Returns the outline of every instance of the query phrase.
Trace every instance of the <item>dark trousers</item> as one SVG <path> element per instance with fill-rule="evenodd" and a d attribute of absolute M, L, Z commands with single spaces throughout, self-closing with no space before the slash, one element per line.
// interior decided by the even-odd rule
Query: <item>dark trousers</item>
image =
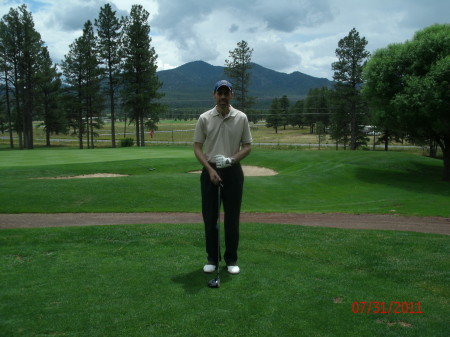
<path fill-rule="evenodd" d="M 227 265 L 235 265 L 237 261 L 238 257 L 237 253 L 239 241 L 239 234 L 240 212 L 242 199 L 244 178 L 242 167 L 238 164 L 227 168 L 217 170 L 222 179 L 221 198 L 223 204 L 224 216 L 225 250 L 224 259 Z M 219 202 L 218 197 L 218 191 L 219 187 L 211 182 L 209 174 L 207 170 L 203 169 L 201 176 L 202 212 L 205 228 L 205 234 L 207 259 L 211 263 L 217 265 L 221 258 L 220 254 L 218 254 L 218 236 L 217 227 Z"/>

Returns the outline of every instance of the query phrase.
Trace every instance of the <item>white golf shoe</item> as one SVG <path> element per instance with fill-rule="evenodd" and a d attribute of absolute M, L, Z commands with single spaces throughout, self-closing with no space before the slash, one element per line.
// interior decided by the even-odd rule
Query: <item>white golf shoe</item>
<path fill-rule="evenodd" d="M 227 266 L 227 270 L 229 274 L 239 274 L 240 272 L 240 268 L 236 265 L 232 266 Z"/>
<path fill-rule="evenodd" d="M 203 267 L 203 271 L 206 273 L 212 273 L 216 270 L 216 266 L 212 264 L 207 264 Z"/>

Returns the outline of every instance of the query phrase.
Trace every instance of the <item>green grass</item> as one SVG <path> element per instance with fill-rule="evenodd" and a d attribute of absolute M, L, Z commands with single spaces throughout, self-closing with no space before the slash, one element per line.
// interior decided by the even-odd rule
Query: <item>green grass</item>
<path fill-rule="evenodd" d="M 449 265 L 450 244 L 448 236 L 402 232 L 330 229 L 283 225 L 243 224 L 241 230 L 241 275 L 231 276 L 222 272 L 220 289 L 210 289 L 205 285 L 213 276 L 204 274 L 201 270 L 204 254 L 202 225 L 141 225 L 2 230 L 0 238 L 0 336 L 36 336 L 263 336 L 448 336 L 448 320 L 450 316 Z M 351 311 L 354 301 L 421 302 L 422 314 L 356 314 Z"/>
<path fill-rule="evenodd" d="M 448 236 L 407 232 L 351 230 L 247 223 L 241 225 L 240 264 L 242 273 L 234 277 L 222 272 L 220 289 L 210 289 L 205 285 L 214 276 L 202 274 L 201 267 L 205 259 L 202 224 L 140 225 L 0 230 L 0 336 L 264 336 L 448 336 L 450 264 L 450 240 Z M 200 212 L 199 176 L 186 172 L 199 169 L 190 147 L 167 147 L 151 146 L 146 148 L 126 148 L 85 150 L 69 149 L 38 149 L 31 151 L 0 150 L 0 213 L 13 213 L 177 211 Z M 449 216 L 450 189 L 448 183 L 441 182 L 442 161 L 406 153 L 378 152 L 270 150 L 255 148 L 244 164 L 268 167 L 280 172 L 276 177 L 246 177 L 243 212 L 305 212 L 390 213 L 395 214 Z M 423 314 L 354 314 L 351 307 L 354 301 L 401 302 L 420 302 Z M 128 177 L 66 180 L 41 180 L 33 178 L 101 173 L 128 173 Z"/>
<path fill-rule="evenodd" d="M 0 151 L 0 190 L 9 192 L 0 194 L 0 213 L 20 213 L 29 212 L 46 213 L 69 212 L 141 212 L 174 211 L 198 212 L 200 205 L 199 175 L 186 173 L 201 168 L 193 154 L 192 148 L 185 146 L 149 146 L 145 148 L 127 148 L 82 150 L 66 148 L 56 149 L 36 149 L 32 151 L 6 150 Z M 341 212 L 346 213 L 381 213 L 449 217 L 450 185 L 441 180 L 442 161 L 407 153 L 368 151 L 341 151 L 269 150 L 255 147 L 243 164 L 268 167 L 280 172 L 276 177 L 246 177 L 243 207 L 243 212 L 288 212 L 311 213 Z M 80 175 L 93 173 L 110 173 L 127 174 L 127 177 L 65 180 L 42 180 L 33 178 Z"/>

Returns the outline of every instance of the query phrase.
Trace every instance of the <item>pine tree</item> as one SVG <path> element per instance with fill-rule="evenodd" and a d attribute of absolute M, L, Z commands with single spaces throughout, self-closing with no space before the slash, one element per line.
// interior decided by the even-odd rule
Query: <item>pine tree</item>
<path fill-rule="evenodd" d="M 298 100 L 289 110 L 288 122 L 291 126 L 295 127 L 297 126 L 303 128 L 304 120 L 304 116 L 303 116 L 305 101 L 303 100 Z"/>
<path fill-rule="evenodd" d="M 137 146 L 145 146 L 144 136 L 145 127 L 152 130 L 156 130 L 156 124 L 159 120 L 159 115 L 164 109 L 164 107 L 153 101 L 164 96 L 158 91 L 162 85 L 156 74 L 157 66 L 157 55 L 153 47 L 151 47 L 150 26 L 148 22 L 149 14 L 141 5 L 133 5 L 129 17 L 125 19 L 123 30 L 124 31 L 123 42 L 124 52 L 123 83 L 124 89 L 122 93 L 124 107 L 129 114 L 136 127 L 136 142 Z"/>
<path fill-rule="evenodd" d="M 110 108 L 112 143 L 112 148 L 116 147 L 115 134 L 115 122 L 116 116 L 115 111 L 116 89 L 119 82 L 122 56 L 121 35 L 122 24 L 116 16 L 116 12 L 112 10 L 111 4 L 106 4 L 100 9 L 99 18 L 95 20 L 95 25 L 97 26 L 98 42 L 98 52 L 104 67 L 103 69 L 106 74 L 108 85 L 108 90 Z"/>
<path fill-rule="evenodd" d="M 331 138 L 336 141 L 336 150 L 340 149 L 339 148 L 339 144 L 343 144 L 345 151 L 349 143 L 351 132 L 350 128 L 351 122 L 351 115 L 347 112 L 351 109 L 349 102 L 347 102 L 340 97 L 337 96 L 336 92 L 333 92 L 331 100 L 333 108 L 333 113 L 331 116 L 330 134 Z"/>
<path fill-rule="evenodd" d="M 62 63 L 63 72 L 67 82 L 70 87 L 69 94 L 76 96 L 75 107 L 77 110 L 77 130 L 79 137 L 79 145 L 82 150 L 83 147 L 83 134 L 87 134 L 87 144 L 88 148 L 94 147 L 94 128 L 100 128 L 100 118 L 102 106 L 102 101 L 100 91 L 100 74 L 99 63 L 96 53 L 96 43 L 92 24 L 89 20 L 84 24 L 83 35 L 75 40 L 70 46 L 69 52 Z"/>
<path fill-rule="evenodd" d="M 336 94 L 339 99 L 338 103 L 341 109 L 345 109 L 350 117 L 350 150 L 356 150 L 357 146 L 362 144 L 366 141 L 364 136 L 363 129 L 365 121 L 367 117 L 366 105 L 360 94 L 360 89 L 363 82 L 362 75 L 363 68 L 370 54 L 365 49 L 367 42 L 364 37 L 361 38 L 354 27 L 346 37 L 340 40 L 335 53 L 339 60 L 331 65 L 334 72 L 333 78 L 336 82 L 335 86 Z"/>
<path fill-rule="evenodd" d="M 278 129 L 282 124 L 283 126 L 283 118 L 281 115 L 281 108 L 280 99 L 276 98 L 274 99 L 273 99 L 270 107 L 269 114 L 266 119 L 266 127 L 275 129 L 275 132 L 277 135 Z"/>
<path fill-rule="evenodd" d="M 8 59 L 8 47 L 7 43 L 8 37 L 8 27 L 5 20 L 0 21 L 0 74 L 3 85 L 4 95 L 4 105 L 5 109 L 4 116 L 4 122 L 7 126 L 10 142 L 10 148 L 14 148 L 13 133 L 13 118 L 11 106 L 11 92 L 12 82 L 11 80 L 12 76 L 11 72 L 12 68 L 11 64 Z"/>
<path fill-rule="evenodd" d="M 288 97 L 285 95 L 279 100 L 280 110 L 281 124 L 283 125 L 284 131 L 286 128 L 287 123 L 288 125 L 288 116 L 290 104 Z"/>
<path fill-rule="evenodd" d="M 11 8 L 9 12 L 3 17 L 0 36 L 1 40 L 3 60 L 3 70 L 10 72 L 9 76 L 5 74 L 5 78 L 7 77 L 11 79 L 12 87 L 12 92 L 15 99 L 15 127 L 19 137 L 19 144 L 20 148 L 32 149 L 34 147 L 33 140 L 33 115 L 35 108 L 34 100 L 36 99 L 36 71 L 39 53 L 43 47 L 43 42 L 39 33 L 35 30 L 32 15 L 27 9 L 26 5 L 22 5 L 15 9 Z"/>
<path fill-rule="evenodd" d="M 89 19 L 84 26 L 82 38 L 82 46 L 85 76 L 85 86 L 83 87 L 84 95 L 84 103 L 86 114 L 87 133 L 88 141 L 88 148 L 94 148 L 94 136 L 96 136 L 94 129 L 99 129 L 101 126 L 101 114 L 103 106 L 102 96 L 100 91 L 101 71 L 99 67 L 99 60 L 97 56 L 97 42 L 94 35 L 93 26 Z"/>
<path fill-rule="evenodd" d="M 23 32 L 22 56 L 19 65 L 19 69 L 22 75 L 22 79 L 21 83 L 22 87 L 22 100 L 24 108 L 22 112 L 23 120 L 24 142 L 24 148 L 31 149 L 34 147 L 33 142 L 33 115 L 35 106 L 37 79 L 36 79 L 38 64 L 38 57 L 43 47 L 43 42 L 39 33 L 34 28 L 34 24 L 32 16 L 30 12 L 28 12 L 26 6 L 22 4 L 19 8 L 21 16 L 21 21 Z"/>
<path fill-rule="evenodd" d="M 84 127 L 83 120 L 82 97 L 82 87 L 84 83 L 83 74 L 83 56 L 81 51 L 80 42 L 81 38 L 77 38 L 74 42 L 70 44 L 68 54 L 66 54 L 61 64 L 65 81 L 68 86 L 65 90 L 64 102 L 70 102 L 70 104 L 66 104 L 66 107 L 70 107 L 70 113 L 67 114 L 71 119 L 71 125 L 78 136 L 79 146 L 80 150 L 84 147 L 83 143 Z"/>
<path fill-rule="evenodd" d="M 254 98 L 249 96 L 249 84 L 250 82 L 252 65 L 251 60 L 253 50 L 248 45 L 246 41 L 242 40 L 233 51 L 229 51 L 230 60 L 225 60 L 225 67 L 224 71 L 226 75 L 230 77 L 233 87 L 234 96 L 237 102 L 237 109 L 244 111 L 252 106 Z"/>
<path fill-rule="evenodd" d="M 46 145 L 50 147 L 50 135 L 52 134 L 67 133 L 67 123 L 62 109 L 59 108 L 59 104 L 61 92 L 61 83 L 60 74 L 57 70 L 57 66 L 53 64 L 49 54 L 48 49 L 44 47 L 40 55 L 39 67 L 37 75 L 38 77 L 38 100 L 41 113 L 46 135 Z"/>

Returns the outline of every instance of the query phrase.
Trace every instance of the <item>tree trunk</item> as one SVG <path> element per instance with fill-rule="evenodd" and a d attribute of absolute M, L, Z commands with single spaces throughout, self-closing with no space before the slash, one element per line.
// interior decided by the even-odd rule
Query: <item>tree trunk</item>
<path fill-rule="evenodd" d="M 24 148 L 23 141 L 23 134 L 22 130 L 19 130 L 18 133 L 19 148 L 22 149 Z"/>
<path fill-rule="evenodd" d="M 444 152 L 444 165 L 443 180 L 446 181 L 450 181 L 450 152 L 448 149 L 445 154 Z"/>
<path fill-rule="evenodd" d="M 136 144 L 139 148 L 141 146 L 140 141 L 140 126 L 139 128 L 140 119 L 137 113 L 136 114 L 135 121 L 135 125 L 136 131 L 135 129 L 136 135 Z"/>
<path fill-rule="evenodd" d="M 355 108 L 353 105 L 351 114 L 351 130 L 350 149 L 352 150 L 356 150 L 357 146 L 356 147 L 357 128 L 357 121 Z"/>
<path fill-rule="evenodd" d="M 79 148 L 82 149 L 83 149 L 83 125 L 82 112 L 81 108 L 79 108 L 80 110 L 78 113 L 78 130 L 79 144 Z"/>
<path fill-rule="evenodd" d="M 87 148 L 90 149 L 90 127 L 89 123 L 90 119 L 88 111 L 86 114 L 86 125 L 85 123 L 86 134 Z"/>
<path fill-rule="evenodd" d="M 22 111 L 24 123 L 23 125 L 24 137 L 24 144 L 26 149 L 34 149 L 33 138 L 33 102 L 34 104 L 33 93 L 34 89 L 31 77 L 30 66 L 27 61 L 27 68 L 25 76 L 25 83 L 26 87 L 22 92 L 24 93 L 23 98 L 23 105 L 24 109 Z"/>
<path fill-rule="evenodd" d="M 14 148 L 13 135 L 12 122 L 9 94 L 8 77 L 8 73 L 5 69 L 5 88 L 6 104 L 8 119 L 9 134 L 10 140 L 10 148 Z"/>
<path fill-rule="evenodd" d="M 32 116 L 31 107 L 28 106 L 26 111 L 23 112 L 24 120 L 23 131 L 24 129 L 24 147 L 27 149 L 33 149 L 33 133 Z"/>
<path fill-rule="evenodd" d="M 109 83 L 110 89 L 109 87 L 110 101 L 110 111 L 111 125 L 112 143 L 112 147 L 115 148 L 116 147 L 115 132 L 115 111 L 114 94 L 114 90 L 112 80 L 112 74 L 110 70 L 109 72 Z"/>
<path fill-rule="evenodd" d="M 46 93 L 44 93 L 44 117 L 45 128 L 46 140 L 46 146 L 49 147 L 51 146 L 50 141 L 50 135 L 51 133 L 49 129 L 49 125 L 50 123 L 48 119 L 49 119 L 49 109 L 50 111 L 49 102 L 49 95 Z"/>
<path fill-rule="evenodd" d="M 141 146 L 145 146 L 145 129 L 144 120 L 144 116 L 143 111 L 140 117 L 140 132 L 141 142 Z"/>
<path fill-rule="evenodd" d="M 431 158 L 436 158 L 437 156 L 437 142 L 435 140 L 431 139 L 430 138 L 429 149 L 429 154 Z M 445 148 L 445 145 L 444 146 Z"/>
<path fill-rule="evenodd" d="M 14 86 L 15 90 L 14 94 L 15 98 L 16 114 L 16 129 L 18 134 L 19 146 L 20 149 L 23 149 L 23 127 L 22 114 L 20 102 L 20 94 L 21 94 L 19 86 L 19 82 L 18 78 L 19 78 L 17 66 L 17 64 L 14 64 Z"/>
<path fill-rule="evenodd" d="M 342 139 L 341 138 L 343 145 L 343 150 L 347 150 L 348 141 L 348 137 L 345 133 Z"/>
<path fill-rule="evenodd" d="M 441 149 L 443 152 L 444 169 L 443 172 L 443 180 L 446 181 L 450 181 L 450 135 L 446 136 L 448 137 L 444 137 L 441 147 Z"/>
<path fill-rule="evenodd" d="M 91 147 L 93 150 L 94 146 L 94 134 L 93 119 L 92 114 L 91 117 L 90 123 L 91 133 Z"/>

